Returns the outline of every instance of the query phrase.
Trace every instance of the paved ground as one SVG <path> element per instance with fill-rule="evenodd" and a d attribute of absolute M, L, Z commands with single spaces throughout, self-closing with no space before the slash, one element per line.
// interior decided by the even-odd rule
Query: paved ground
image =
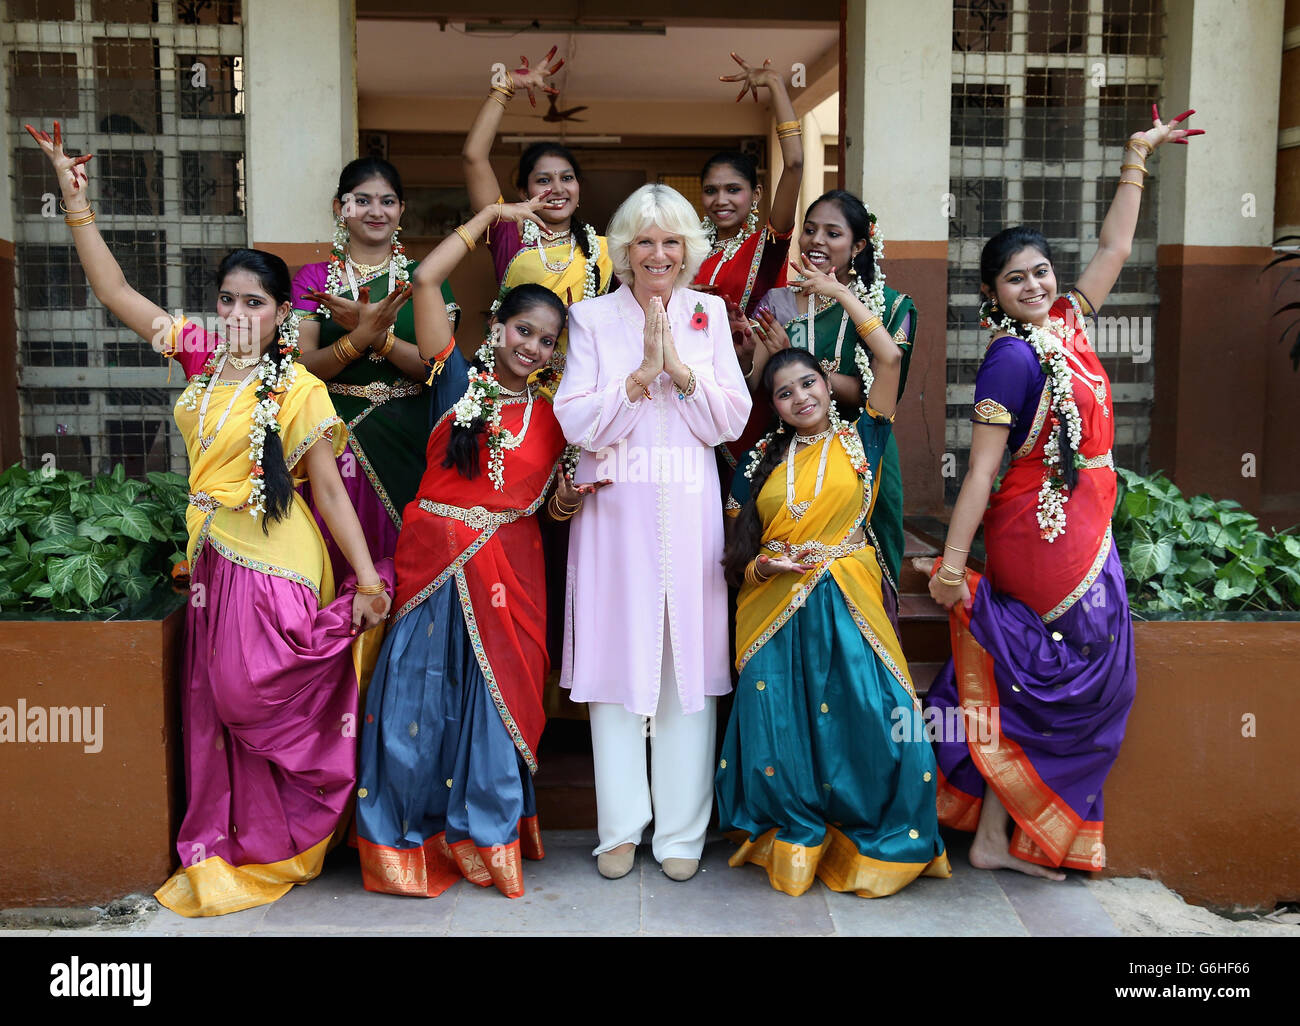
<path fill-rule="evenodd" d="M 590 853 L 595 840 L 589 831 L 547 831 L 547 859 L 525 865 L 526 896 L 512 901 L 491 890 L 460 883 L 437 899 L 423 900 L 367 893 L 361 885 L 354 851 L 334 851 L 320 879 L 293 890 L 273 905 L 208 919 L 185 919 L 149 901 L 137 901 L 135 913 L 96 923 L 97 912 L 77 910 L 0 914 L 0 927 L 30 935 L 282 935 L 700 935 L 733 936 L 809 935 L 940 936 L 1300 935 L 1300 927 L 1287 922 L 1300 916 L 1234 921 L 1186 904 L 1156 882 L 1141 880 L 1091 881 L 1076 873 L 1063 883 L 1035 880 L 1013 872 L 972 870 L 961 847 L 949 849 L 955 872 L 950 880 L 920 879 L 890 899 L 870 900 L 828 891 L 820 882 L 797 899 L 771 889 L 763 870 L 753 866 L 732 869 L 725 860 L 735 847 L 720 837 L 709 839 L 698 877 L 682 884 L 668 880 L 643 845 L 633 872 L 617 882 L 600 878 Z M 63 921 L 70 929 L 44 929 Z"/>

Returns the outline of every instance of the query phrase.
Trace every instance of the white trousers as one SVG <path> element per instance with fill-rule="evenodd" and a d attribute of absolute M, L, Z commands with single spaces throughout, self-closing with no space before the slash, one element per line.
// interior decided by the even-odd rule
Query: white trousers
<path fill-rule="evenodd" d="M 669 633 L 665 626 L 665 647 L 659 699 L 655 716 L 651 719 L 629 712 L 621 703 L 589 703 L 598 816 L 598 843 L 594 856 L 629 842 L 639 845 L 645 827 L 654 819 L 653 857 L 660 862 L 667 858 L 700 859 L 712 809 L 717 697 L 705 696 L 705 709 L 690 715 L 683 714 L 676 687 Z M 651 751 L 650 775 L 647 781 L 646 750 L 647 733 Z"/>

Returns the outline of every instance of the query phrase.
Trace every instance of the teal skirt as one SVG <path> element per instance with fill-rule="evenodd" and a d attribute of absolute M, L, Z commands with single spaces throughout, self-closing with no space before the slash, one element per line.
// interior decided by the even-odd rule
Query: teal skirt
<path fill-rule="evenodd" d="M 751 659 L 740 675 L 715 781 L 720 823 L 740 845 L 730 864 L 756 863 L 766 868 L 773 887 L 794 894 L 803 893 L 817 876 L 831 888 L 871 897 L 893 893 L 920 875 L 950 875 L 936 815 L 936 764 L 929 741 L 915 727 L 912 697 L 885 666 L 859 630 L 834 579 L 828 573 L 810 593 L 803 605 Z"/>

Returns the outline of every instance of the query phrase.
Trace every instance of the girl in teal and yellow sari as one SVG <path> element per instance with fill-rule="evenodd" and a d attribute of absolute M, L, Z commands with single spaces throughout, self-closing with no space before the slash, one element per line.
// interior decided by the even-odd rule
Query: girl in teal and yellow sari
<path fill-rule="evenodd" d="M 937 824 L 935 764 L 930 745 L 913 726 L 920 709 L 896 632 L 884 610 L 880 564 L 866 532 L 879 498 L 875 486 L 890 436 L 901 356 L 885 328 L 875 321 L 865 338 L 875 358 L 876 379 L 856 423 L 841 422 L 831 402 L 827 373 L 808 351 L 788 348 L 766 360 L 763 378 L 780 423 L 750 451 L 735 478 L 727 509 L 730 532 L 724 563 L 729 580 L 740 588 L 736 617 L 738 685 L 715 780 L 721 827 L 740 845 L 729 862 L 763 865 L 774 889 L 801 895 L 819 877 L 829 888 L 871 898 L 892 894 L 919 876 L 947 877 L 951 873 Z M 809 273 L 810 286 L 825 294 L 841 290 L 849 307 L 862 305 L 830 274 Z"/>
<path fill-rule="evenodd" d="M 831 273 L 856 296 L 869 316 L 877 315 L 901 354 L 897 399 L 902 400 L 917 321 L 917 311 L 910 297 L 884 285 L 882 235 L 875 218 L 858 197 L 839 189 L 824 194 L 809 207 L 800 237 L 801 260 L 819 270 Z M 831 297 L 802 295 L 797 283 L 791 287 L 771 289 L 755 310 L 758 338 L 750 389 L 756 389 L 767 357 L 787 346 L 812 352 L 827 372 L 838 412 L 846 420 L 856 420 L 870 391 L 874 361 L 857 334 L 864 321 Z M 867 535 L 878 555 L 884 577 L 886 608 L 896 626 L 898 582 L 904 550 L 903 525 L 903 494 L 898 446 L 891 432 L 887 441 L 877 491 L 877 508 Z"/>

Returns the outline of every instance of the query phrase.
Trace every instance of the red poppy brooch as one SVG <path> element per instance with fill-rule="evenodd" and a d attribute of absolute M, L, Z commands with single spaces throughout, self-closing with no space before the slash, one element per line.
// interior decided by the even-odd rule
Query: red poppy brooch
<path fill-rule="evenodd" d="M 708 317 L 704 310 L 702 303 L 697 303 L 693 314 L 690 321 L 690 326 L 696 330 L 706 330 L 708 326 Z"/>

